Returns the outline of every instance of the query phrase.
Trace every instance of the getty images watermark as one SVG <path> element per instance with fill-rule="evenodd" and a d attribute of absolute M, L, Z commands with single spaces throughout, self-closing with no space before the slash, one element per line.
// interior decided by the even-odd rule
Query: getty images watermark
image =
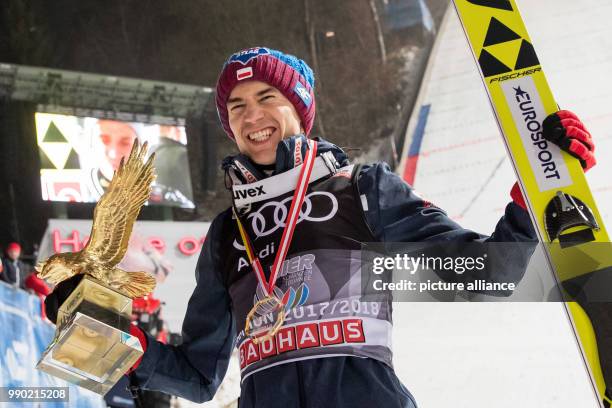
<path fill-rule="evenodd" d="M 361 296 L 364 301 L 379 299 L 391 296 L 393 301 L 566 301 L 567 295 L 584 296 L 596 301 L 612 301 L 612 293 L 605 292 L 602 296 L 581 282 L 582 277 L 571 277 L 560 280 L 550 269 L 546 260 L 546 252 L 554 249 L 550 243 L 545 246 L 536 243 L 448 242 L 422 243 L 363 243 L 361 254 Z M 612 285 L 612 277 L 607 274 L 600 279 L 607 278 L 611 282 L 600 282 L 596 287 Z"/>
<path fill-rule="evenodd" d="M 452 272 L 460 275 L 466 273 L 476 273 L 484 271 L 486 266 L 487 253 L 477 257 L 467 256 L 427 256 L 423 253 L 415 257 L 405 253 L 392 256 L 378 256 L 373 258 L 372 267 L 372 274 L 381 275 L 386 271 L 404 272 L 412 277 L 420 271 L 426 270 Z M 397 290 L 426 292 L 435 291 L 513 291 L 516 287 L 515 282 L 489 282 L 484 279 L 476 279 L 465 282 L 461 281 L 446 281 L 438 279 L 422 281 L 418 282 L 412 279 L 404 279 L 388 282 L 381 278 L 372 280 L 373 289 L 377 291 Z"/>

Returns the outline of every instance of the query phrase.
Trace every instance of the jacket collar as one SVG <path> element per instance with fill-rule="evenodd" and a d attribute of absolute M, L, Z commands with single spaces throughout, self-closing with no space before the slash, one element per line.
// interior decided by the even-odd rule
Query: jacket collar
<path fill-rule="evenodd" d="M 279 174 L 289 170 L 301 164 L 308 148 L 307 138 L 302 134 L 282 139 L 277 146 L 276 159 L 274 170 L 270 174 L 255 163 L 247 156 L 243 154 L 233 155 L 226 157 L 222 162 L 222 168 L 225 172 L 226 182 L 226 187 L 231 188 L 231 184 L 240 184 L 251 183 L 265 178 L 270 176 Z M 335 158 L 336 163 L 333 164 L 338 168 L 349 164 L 348 158 L 345 152 L 337 146 L 321 138 L 312 138 L 318 142 L 317 156 L 323 155 Z"/>

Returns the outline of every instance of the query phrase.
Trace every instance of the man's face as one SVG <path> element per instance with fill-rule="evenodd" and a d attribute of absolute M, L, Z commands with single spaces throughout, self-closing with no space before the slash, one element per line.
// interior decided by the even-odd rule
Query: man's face
<path fill-rule="evenodd" d="M 99 120 L 98 123 L 100 130 L 100 138 L 105 147 L 105 153 L 109 162 L 112 166 L 113 170 L 117 170 L 122 158 L 129 155 L 133 144 L 137 136 L 133 128 L 126 123 L 118 121 L 108 120 Z"/>
<path fill-rule="evenodd" d="M 10 259 L 14 261 L 18 259 L 22 250 L 14 248 L 7 251 L 7 254 Z"/>
<path fill-rule="evenodd" d="M 255 162 L 259 164 L 271 164 L 275 162 L 277 145 L 284 138 L 301 133 L 300 119 L 293 105 L 279 90 L 261 81 L 248 81 L 238 85 L 232 90 L 227 103 L 230 127 L 234 135 L 240 152 L 248 156 Z"/>

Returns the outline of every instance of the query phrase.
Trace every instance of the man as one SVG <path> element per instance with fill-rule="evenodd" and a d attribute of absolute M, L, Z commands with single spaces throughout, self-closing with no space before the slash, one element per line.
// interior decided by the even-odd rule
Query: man
<path fill-rule="evenodd" d="M 160 143 L 150 149 L 150 154 L 155 153 L 156 177 L 149 200 L 149 204 L 158 204 L 176 206 L 184 208 L 194 208 L 192 191 L 189 179 L 185 177 L 188 173 L 188 168 L 186 147 L 175 140 L 181 136 L 176 134 L 179 128 L 168 126 L 160 126 Z M 104 147 L 104 155 L 98 167 L 91 169 L 91 187 L 92 193 L 96 200 L 102 196 L 108 187 L 114 173 L 119 167 L 121 160 L 129 155 L 135 141 L 139 139 L 138 128 L 139 124 L 107 119 L 99 119 L 97 122 L 100 140 Z"/>
<path fill-rule="evenodd" d="M 3 271 L 0 275 L 1 279 L 18 287 L 26 290 L 26 278 L 30 270 L 30 268 L 19 259 L 21 254 L 21 246 L 15 242 L 8 243 L 6 250 L 7 257 L 3 261 Z"/>
<path fill-rule="evenodd" d="M 155 154 L 155 163 L 156 177 L 154 189 L 150 199 L 150 203 L 160 202 L 171 203 L 179 206 L 183 208 L 194 208 L 191 181 L 189 177 L 189 166 L 187 150 L 181 130 L 177 126 L 159 125 L 159 141 L 156 145 L 152 146 L 150 152 Z"/>
<path fill-rule="evenodd" d="M 130 124 L 125 122 L 105 119 L 99 119 L 97 123 L 99 130 L 99 137 L 104 147 L 104 157 L 100 162 L 99 168 L 92 169 L 91 177 L 93 188 L 97 197 L 101 196 L 107 188 L 115 170 L 117 170 L 122 159 L 128 156 L 134 143 L 138 136 L 135 130 Z"/>
<path fill-rule="evenodd" d="M 197 285 L 191 297 L 183 325 L 183 344 L 177 347 L 163 345 L 136 328 L 132 329 L 147 351 L 129 374 L 134 387 L 158 390 L 199 402 L 211 399 L 222 380 L 234 345 L 239 348 L 242 379 L 240 407 L 417 407 L 413 397 L 397 378 L 391 364 L 391 298 L 377 302 L 360 302 L 361 243 L 372 241 L 476 241 L 486 237 L 458 226 L 443 211 L 422 199 L 383 163 L 352 167 L 342 149 L 322 139 L 308 140 L 315 114 L 314 76 L 304 61 L 274 50 L 258 47 L 235 53 L 226 62 L 218 80 L 216 102 L 220 119 L 226 134 L 236 142 L 240 154 L 225 159 L 223 164 L 232 193 L 233 206 L 213 219 L 196 270 Z M 488 241 L 518 242 L 535 240 L 535 234 L 517 185 L 512 190 L 513 200 Z M 580 122 L 572 117 L 571 125 L 580 136 L 570 140 L 563 132 L 570 114 L 561 112 L 547 125 L 561 144 L 592 165 L 592 147 Z M 522 275 L 504 277 L 518 283 Z M 574 143 L 583 143 L 590 148 L 579 149 Z M 495 281 L 496 275 L 481 276 Z"/>

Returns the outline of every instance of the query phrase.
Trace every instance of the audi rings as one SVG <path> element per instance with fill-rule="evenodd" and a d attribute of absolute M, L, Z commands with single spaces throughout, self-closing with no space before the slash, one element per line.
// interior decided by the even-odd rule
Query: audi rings
<path fill-rule="evenodd" d="M 271 201 L 266 203 L 255 212 L 248 215 L 247 218 L 252 218 L 251 227 L 257 238 L 269 235 L 273 233 L 280 228 L 285 226 L 285 223 L 291 202 L 293 197 L 290 196 L 279 202 Z M 337 199 L 333 194 L 323 191 L 318 191 L 307 194 L 298 217 L 297 224 L 304 220 L 315 222 L 324 222 L 334 217 L 338 209 L 338 203 Z M 331 203 L 331 207 L 326 215 L 318 217 L 311 216 L 313 206 L 311 198 L 315 196 L 323 196 L 329 199 Z M 271 206 L 274 209 L 273 214 L 274 225 L 267 229 L 267 223 L 262 211 Z M 317 210 L 323 206 L 317 204 Z"/>

